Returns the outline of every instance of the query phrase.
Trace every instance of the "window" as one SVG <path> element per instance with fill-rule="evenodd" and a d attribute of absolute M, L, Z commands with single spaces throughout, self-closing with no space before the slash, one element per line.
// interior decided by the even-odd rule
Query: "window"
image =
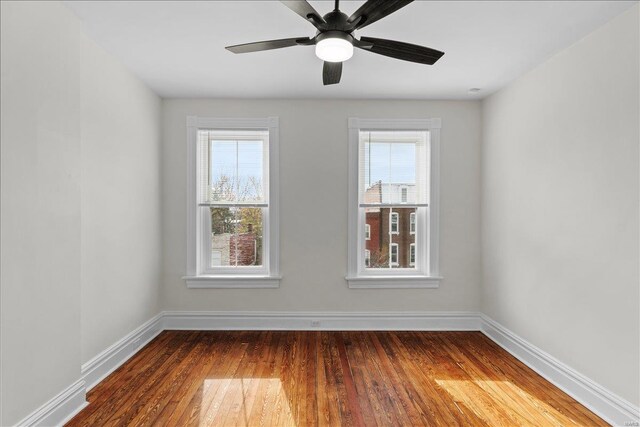
<path fill-rule="evenodd" d="M 400 263 L 398 262 L 399 256 L 398 249 L 399 247 L 397 243 L 392 243 L 390 246 L 390 252 L 389 261 L 391 266 L 396 266 Z"/>
<path fill-rule="evenodd" d="M 347 279 L 351 288 L 376 287 L 380 288 L 425 287 L 437 287 L 440 279 L 439 272 L 438 241 L 439 153 L 440 119 L 412 120 L 351 119 L 349 121 L 349 258 Z M 371 228 L 381 231 L 372 235 Z"/>
<path fill-rule="evenodd" d="M 278 118 L 260 119 L 215 119 L 187 117 L 189 155 L 188 232 L 187 275 L 187 287 L 277 287 L 279 283 L 278 268 L 278 249 L 277 172 L 277 154 Z"/>
<path fill-rule="evenodd" d="M 399 214 L 396 212 L 391 212 L 390 215 L 389 228 L 389 232 L 393 234 L 399 234 Z"/>
<path fill-rule="evenodd" d="M 415 250 L 415 243 L 411 243 L 409 249 L 409 264 L 412 266 L 416 265 L 415 264 L 416 255 Z"/>
<path fill-rule="evenodd" d="M 416 217 L 414 212 L 410 213 L 410 234 L 415 234 L 416 231 L 415 220 Z"/>

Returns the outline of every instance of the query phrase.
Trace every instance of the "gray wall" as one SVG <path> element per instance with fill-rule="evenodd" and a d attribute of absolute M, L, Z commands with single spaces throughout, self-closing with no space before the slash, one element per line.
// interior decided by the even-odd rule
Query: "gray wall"
<path fill-rule="evenodd" d="M 80 378 L 80 365 L 158 312 L 160 248 L 159 135 L 160 99 L 128 73 L 122 66 L 86 37 L 77 18 L 58 2 L 1 2 L 1 10 L 1 206 L 0 239 L 1 323 L 1 405 L 0 425 L 14 424 Z"/>
<path fill-rule="evenodd" d="M 485 101 L 483 105 L 482 213 L 483 253 L 483 312 L 532 343 L 634 404 L 639 404 L 639 250 L 639 59 L 638 5 Z"/>
<path fill-rule="evenodd" d="M 164 100 L 163 105 L 163 191 L 164 269 L 163 308 L 169 310 L 330 311 L 424 311 L 477 310 L 479 306 L 480 262 L 479 252 L 480 156 L 481 119 L 479 102 L 307 100 Z M 281 271 L 283 278 L 279 289 L 230 290 L 226 289 L 187 289 L 181 277 L 185 274 L 186 234 L 186 119 L 188 115 L 215 117 L 280 117 Z M 441 268 L 444 278 L 439 289 L 365 290 L 348 289 L 344 278 L 347 272 L 347 158 L 349 117 L 386 118 L 442 118 L 441 147 Z"/>
<path fill-rule="evenodd" d="M 82 230 L 82 363 L 86 362 L 158 313 L 161 275 L 161 254 L 162 244 L 160 186 L 160 132 L 161 100 L 122 66 L 100 49 L 92 45 L 83 51 L 82 110 L 81 206 Z"/>

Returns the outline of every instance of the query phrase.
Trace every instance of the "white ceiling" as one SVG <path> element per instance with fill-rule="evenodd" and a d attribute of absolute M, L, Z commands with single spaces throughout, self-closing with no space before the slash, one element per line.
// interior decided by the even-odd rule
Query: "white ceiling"
<path fill-rule="evenodd" d="M 315 28 L 277 1 L 69 1 L 65 4 L 83 20 L 87 31 L 95 41 L 122 61 L 129 69 L 163 97 L 382 98 L 445 99 L 475 99 L 490 94 L 584 36 L 633 5 L 636 1 L 417 1 L 364 29 L 356 34 L 425 45 L 445 52 L 444 56 L 434 67 L 397 60 L 356 49 L 354 57 L 344 64 L 342 83 L 324 88 L 321 77 L 322 62 L 314 56 L 314 47 L 297 47 L 238 55 L 225 51 L 224 46 L 262 40 L 313 36 Z M 321 15 L 332 9 L 333 1 L 311 1 Z M 363 2 L 341 1 L 341 9 L 349 15 Z M 468 94 L 468 88 L 483 88 L 478 94 Z M 594 54 L 594 60 L 606 60 L 602 53 Z"/>

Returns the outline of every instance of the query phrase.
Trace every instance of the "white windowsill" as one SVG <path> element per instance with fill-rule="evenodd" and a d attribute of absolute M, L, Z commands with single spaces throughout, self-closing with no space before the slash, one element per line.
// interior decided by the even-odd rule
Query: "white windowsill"
<path fill-rule="evenodd" d="M 214 288 L 238 289 L 249 288 L 278 288 L 280 284 L 281 276 L 267 276 L 245 275 L 202 275 L 198 276 L 186 276 L 182 278 L 186 281 L 187 288 L 199 289 Z"/>
<path fill-rule="evenodd" d="M 356 289 L 365 289 L 370 288 L 387 289 L 432 288 L 430 289 L 439 288 L 439 283 L 444 278 L 433 276 L 361 276 L 353 277 L 347 276 L 346 278 L 349 288 Z"/>

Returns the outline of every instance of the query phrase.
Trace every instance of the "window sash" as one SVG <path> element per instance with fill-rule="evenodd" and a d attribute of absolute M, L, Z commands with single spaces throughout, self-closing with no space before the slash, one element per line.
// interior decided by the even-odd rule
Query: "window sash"
<path fill-rule="evenodd" d="M 200 243 L 199 248 L 201 273 L 210 275 L 227 274 L 264 274 L 268 273 L 269 261 L 268 253 L 269 233 L 270 233 L 268 223 L 269 212 L 268 208 L 261 209 L 262 213 L 262 265 L 257 266 L 255 265 L 224 265 L 216 266 L 212 265 L 211 216 L 207 208 L 202 208 L 200 214 Z M 237 206 L 241 208 L 247 206 Z"/>
<path fill-rule="evenodd" d="M 417 131 L 394 130 L 390 131 L 358 129 L 358 202 L 360 206 L 387 206 L 395 204 L 421 206 L 426 206 L 429 195 L 429 179 L 428 174 L 430 157 L 429 156 L 430 132 L 425 130 Z M 393 159 L 392 150 L 395 144 L 412 144 L 415 148 L 414 164 L 415 172 L 415 182 L 410 189 L 406 186 L 394 182 L 392 163 Z M 377 178 L 371 174 L 371 169 L 375 163 L 378 169 L 384 167 L 380 161 L 388 160 L 388 175 L 385 180 L 371 182 Z M 384 155 L 376 161 L 376 153 L 371 160 L 371 152 L 375 144 L 387 144 L 390 150 L 387 159 Z M 371 194 L 367 195 L 367 190 L 378 186 L 379 200 L 372 200 Z M 369 145 L 369 150 L 365 149 Z"/>
<path fill-rule="evenodd" d="M 418 193 L 411 195 L 406 187 L 399 186 L 397 190 L 397 200 L 391 200 L 387 202 L 372 202 L 363 198 L 363 169 L 360 157 L 363 153 L 361 137 L 358 142 L 358 153 L 359 159 L 357 163 L 358 171 L 357 176 L 358 202 L 358 224 L 366 224 L 366 208 L 415 208 L 416 212 L 411 214 L 414 220 L 408 224 L 409 233 L 414 241 L 414 245 L 424 247 L 420 252 L 425 256 L 415 257 L 414 262 L 407 267 L 398 267 L 400 259 L 400 248 L 394 249 L 396 253 L 392 266 L 391 242 L 389 252 L 389 268 L 370 268 L 366 265 L 365 256 L 366 227 L 362 227 L 362 234 L 358 233 L 358 258 L 357 267 L 358 275 L 371 276 L 381 276 L 426 275 L 430 270 L 428 224 L 429 219 L 430 167 L 430 138 L 429 131 L 419 131 L 419 132 L 407 132 L 408 140 L 416 144 L 416 163 L 420 165 L 416 170 L 416 185 Z M 389 218 L 388 235 L 400 235 L 402 225 L 398 213 L 393 213 Z M 417 228 L 426 231 L 422 235 L 415 233 Z M 394 138 L 399 134 L 397 132 L 389 137 Z M 418 133 L 424 136 L 416 137 Z M 363 132 L 359 131 L 360 137 Z"/>
<path fill-rule="evenodd" d="M 269 150 L 269 131 L 260 129 L 252 130 L 238 130 L 198 129 L 197 134 L 198 166 L 197 164 L 198 205 L 214 207 L 219 206 L 243 205 L 249 207 L 267 207 L 269 202 Z M 262 146 L 262 156 L 261 197 L 248 198 L 247 200 L 219 199 L 211 186 L 211 151 L 213 142 L 235 142 L 235 165 L 231 163 L 231 168 L 235 171 L 234 176 L 236 186 L 239 186 L 239 179 L 240 165 L 238 164 L 240 155 L 240 144 L 244 142 L 259 142 Z M 239 194 L 239 188 L 232 194 L 237 198 Z"/>
<path fill-rule="evenodd" d="M 414 246 L 422 245 L 424 251 L 424 255 L 416 256 L 414 264 L 407 267 L 399 267 L 391 268 L 391 263 L 386 267 L 379 267 L 373 268 L 367 267 L 365 261 L 366 241 L 364 231 L 362 234 L 358 234 L 359 247 L 358 266 L 358 275 L 369 276 L 398 276 L 407 275 L 411 276 L 427 274 L 430 270 L 429 259 L 429 237 L 427 233 L 411 235 L 414 239 Z M 421 229 L 428 230 L 429 212 L 428 208 L 425 207 L 421 208 L 417 208 L 415 213 L 416 217 L 416 223 L 422 223 Z M 358 208 L 358 223 L 366 225 L 366 208 Z M 391 244 L 397 244 L 390 240 L 388 244 L 389 250 L 388 256 L 390 260 L 391 252 Z M 389 233 L 389 235 L 397 236 L 398 233 Z M 398 256 L 398 265 L 399 263 L 399 254 Z"/>
<path fill-rule="evenodd" d="M 196 205 L 197 223 L 197 245 L 196 252 L 198 257 L 197 274 L 214 276 L 221 275 L 268 275 L 272 270 L 272 262 L 270 258 L 270 205 L 269 201 L 270 185 L 270 150 L 269 131 L 261 129 L 233 130 L 221 130 L 213 128 L 198 128 L 196 132 L 197 145 L 196 190 L 198 196 Z M 258 201 L 210 200 L 208 190 L 211 170 L 210 159 L 211 142 L 216 140 L 233 141 L 260 141 L 262 145 L 262 198 Z M 218 266 L 212 265 L 212 243 L 210 207 L 231 208 L 259 208 L 262 212 L 262 265 L 258 266 L 252 265 L 224 265 Z M 236 151 L 236 164 L 238 154 Z"/>

